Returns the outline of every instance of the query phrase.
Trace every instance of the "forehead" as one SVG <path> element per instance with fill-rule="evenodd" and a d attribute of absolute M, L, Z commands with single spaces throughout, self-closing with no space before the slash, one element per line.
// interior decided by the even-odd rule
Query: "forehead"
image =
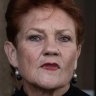
<path fill-rule="evenodd" d="M 66 28 L 68 27 L 69 29 L 69 27 L 74 29 L 75 25 L 74 20 L 64 11 L 58 8 L 53 7 L 49 6 L 47 7 L 31 9 L 30 8 L 29 12 L 22 16 L 20 21 L 20 25 L 22 28 L 23 29 L 28 29 L 28 28 L 37 26 L 40 27 L 47 27 L 45 28 L 49 27 L 47 28 L 51 27 L 59 29 L 61 29 L 65 27 Z"/>

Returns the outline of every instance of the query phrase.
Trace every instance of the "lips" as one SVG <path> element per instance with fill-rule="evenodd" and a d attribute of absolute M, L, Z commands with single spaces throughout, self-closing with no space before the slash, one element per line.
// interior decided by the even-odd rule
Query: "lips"
<path fill-rule="evenodd" d="M 58 64 L 56 63 L 45 63 L 40 67 L 47 70 L 54 71 L 58 70 L 60 68 Z"/>

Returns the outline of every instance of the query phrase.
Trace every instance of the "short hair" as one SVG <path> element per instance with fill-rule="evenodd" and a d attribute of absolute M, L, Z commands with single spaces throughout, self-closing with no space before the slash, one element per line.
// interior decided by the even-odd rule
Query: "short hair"
<path fill-rule="evenodd" d="M 77 6 L 73 0 L 10 0 L 6 13 L 7 29 L 6 27 L 7 37 L 10 42 L 12 42 L 15 46 L 16 44 L 16 38 L 18 33 L 20 29 L 18 25 L 18 24 L 20 21 L 19 22 L 18 17 L 22 16 L 27 13 L 30 9 L 40 7 L 44 7 L 46 5 L 51 5 L 63 10 L 65 12 L 73 19 L 76 25 L 76 34 L 77 44 L 81 44 L 83 40 L 84 33 L 83 28 L 83 20 L 80 10 Z"/>

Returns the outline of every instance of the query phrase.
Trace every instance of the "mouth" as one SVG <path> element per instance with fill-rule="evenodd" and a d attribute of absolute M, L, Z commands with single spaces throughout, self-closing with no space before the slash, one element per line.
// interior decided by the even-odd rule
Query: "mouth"
<path fill-rule="evenodd" d="M 40 67 L 46 70 L 52 71 L 56 71 L 56 70 L 60 69 L 60 68 L 59 64 L 55 63 L 45 63 Z"/>

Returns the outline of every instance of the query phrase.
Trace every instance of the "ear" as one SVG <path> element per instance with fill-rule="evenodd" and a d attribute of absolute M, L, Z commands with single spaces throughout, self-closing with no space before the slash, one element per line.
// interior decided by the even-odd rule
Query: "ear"
<path fill-rule="evenodd" d="M 4 45 L 4 49 L 8 59 L 10 63 L 13 67 L 18 67 L 17 56 L 17 52 L 15 47 L 11 42 L 7 41 L 5 41 Z"/>
<path fill-rule="evenodd" d="M 77 59 L 78 59 L 81 53 L 81 51 L 82 45 L 80 45 L 82 44 L 78 45 L 77 50 Z"/>
<path fill-rule="evenodd" d="M 77 68 L 77 62 L 79 57 L 81 53 L 81 51 L 82 45 L 78 45 L 77 49 L 76 58 L 74 69 L 75 71 Z"/>

